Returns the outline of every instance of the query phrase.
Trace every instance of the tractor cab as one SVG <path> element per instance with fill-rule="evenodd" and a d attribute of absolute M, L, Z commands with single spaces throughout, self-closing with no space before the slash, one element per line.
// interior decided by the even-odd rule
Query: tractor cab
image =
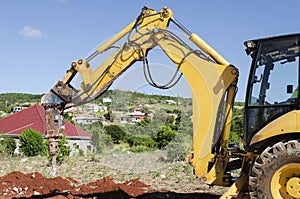
<path fill-rule="evenodd" d="M 244 141 L 246 148 L 250 146 L 252 138 L 262 129 L 273 121 L 291 111 L 299 109 L 299 94 L 298 90 L 299 86 L 299 60 L 300 38 L 300 34 L 294 34 L 290 35 L 287 35 L 254 40 L 245 41 L 246 50 L 247 54 L 251 56 L 253 60 L 251 66 L 248 82 L 245 109 L 245 130 Z"/>

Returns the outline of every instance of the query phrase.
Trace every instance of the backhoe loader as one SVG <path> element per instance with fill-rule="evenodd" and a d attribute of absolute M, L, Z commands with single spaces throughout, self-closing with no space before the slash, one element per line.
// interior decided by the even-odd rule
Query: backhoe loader
<path fill-rule="evenodd" d="M 107 90 L 116 79 L 136 62 L 141 62 L 145 72 L 145 77 L 149 84 L 157 88 L 166 89 L 174 85 L 177 79 L 167 84 L 161 85 L 155 82 L 149 72 L 148 53 L 155 48 L 160 48 L 163 52 L 174 64 L 179 76 L 184 75 L 190 86 L 192 92 L 193 112 L 192 118 L 193 128 L 193 152 L 189 158 L 195 173 L 200 178 L 204 178 L 209 185 L 229 186 L 221 198 L 233 198 L 244 192 L 251 198 L 285 198 L 300 198 L 300 128 L 299 73 L 300 34 L 294 34 L 251 40 L 245 42 L 246 53 L 252 58 L 245 101 L 245 128 L 243 142 L 243 146 L 232 145 L 228 143 L 232 118 L 232 113 L 237 87 L 239 72 L 237 68 L 231 64 L 196 34 L 192 33 L 176 20 L 171 9 L 165 7 L 158 11 L 144 7 L 141 12 L 135 20 L 113 37 L 100 46 L 87 58 L 74 61 L 64 77 L 53 85 L 49 93 L 45 94 L 41 100 L 46 112 L 46 131 L 53 157 L 52 170 L 55 175 L 55 157 L 58 145 L 58 138 L 62 135 L 64 127 L 63 112 L 70 104 L 79 105 L 86 103 L 98 97 Z M 114 53 L 93 69 L 91 65 L 100 55 L 113 48 Z M 192 46 L 168 29 L 171 23 L 178 27 L 193 45 Z M 70 84 L 74 77 L 79 74 L 82 80 L 79 90 Z M 240 171 L 238 178 L 232 176 L 233 171 Z M 120 45 L 116 45 L 122 38 L 126 40 Z"/>

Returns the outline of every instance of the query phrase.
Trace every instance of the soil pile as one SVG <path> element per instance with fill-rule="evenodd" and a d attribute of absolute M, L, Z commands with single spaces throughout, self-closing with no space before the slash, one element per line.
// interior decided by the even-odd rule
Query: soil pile
<path fill-rule="evenodd" d="M 108 177 L 105 177 L 96 181 L 79 185 L 77 181 L 71 178 L 53 177 L 55 178 L 45 178 L 44 176 L 37 172 L 26 174 L 16 171 L 0 177 L 0 198 L 66 198 L 75 199 L 84 198 L 107 198 L 116 199 L 121 198 L 125 199 L 128 198 L 135 199 L 168 198 L 219 198 L 219 196 L 211 194 L 197 193 L 185 194 L 171 192 L 164 190 L 154 190 L 148 185 L 136 179 L 124 182 L 125 183 L 116 183 Z"/>

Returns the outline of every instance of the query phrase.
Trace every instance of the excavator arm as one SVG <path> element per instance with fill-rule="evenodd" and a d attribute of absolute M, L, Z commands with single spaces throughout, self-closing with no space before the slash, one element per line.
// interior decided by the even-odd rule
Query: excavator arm
<path fill-rule="evenodd" d="M 172 11 L 166 8 L 162 9 L 160 13 L 145 7 L 135 21 L 129 25 L 112 38 L 102 45 L 93 53 L 87 58 L 78 60 L 72 63 L 70 68 L 64 78 L 56 83 L 51 90 L 52 93 L 61 99 L 64 104 L 70 103 L 77 105 L 84 104 L 90 99 L 94 99 L 96 98 L 112 84 L 115 79 L 128 69 L 131 65 L 137 61 L 141 61 L 146 57 L 149 50 L 153 48 L 155 44 L 151 40 L 152 30 L 163 28 L 167 28 L 171 17 L 173 16 Z M 93 71 L 93 70 L 89 63 L 99 55 L 112 47 L 114 44 L 125 36 L 128 37 L 127 41 L 112 55 Z M 81 87 L 80 91 L 75 89 L 70 84 L 72 80 L 79 71 L 82 79 Z M 51 100 L 50 96 L 44 98 L 44 101 Z M 135 34 L 131 35 L 134 30 L 139 30 Z"/>
<path fill-rule="evenodd" d="M 208 183 L 222 185 L 229 183 L 223 181 L 227 163 L 229 161 L 229 157 L 227 153 L 229 133 L 231 121 L 232 107 L 236 91 L 236 87 L 238 71 L 235 67 L 231 65 L 199 37 L 195 34 L 189 34 L 189 39 L 200 48 L 198 50 L 191 49 L 165 30 L 162 30 L 154 36 L 155 41 L 166 54 L 180 70 L 188 81 L 192 91 L 193 105 L 193 114 L 192 119 L 194 136 L 193 139 L 193 154 L 190 160 L 198 177 L 206 177 Z M 210 161 L 213 166 L 209 167 Z"/>
<path fill-rule="evenodd" d="M 46 130 L 50 145 L 50 149 L 53 155 L 53 174 L 55 174 L 55 156 L 57 149 L 57 141 L 63 130 L 63 119 L 61 115 L 64 109 L 71 103 L 75 105 L 83 104 L 99 96 L 125 71 L 137 61 L 141 61 L 146 69 L 149 67 L 147 59 L 147 55 L 150 50 L 156 47 L 161 48 L 166 55 L 174 64 L 179 72 L 184 75 L 188 82 L 192 91 L 193 103 L 193 114 L 192 119 L 194 136 L 193 139 L 193 153 L 189 159 L 194 168 L 195 172 L 198 177 L 205 177 L 209 184 L 228 185 L 228 182 L 224 181 L 226 174 L 226 167 L 229 160 L 229 155 L 227 150 L 233 103 L 236 91 L 236 86 L 238 78 L 238 70 L 206 43 L 197 35 L 190 32 L 174 19 L 172 11 L 165 7 L 159 12 L 144 7 L 137 19 L 112 38 L 99 47 L 92 55 L 85 59 L 81 59 L 72 63 L 70 68 L 64 78 L 56 83 L 49 93 L 45 94 L 42 99 L 42 103 L 46 111 Z M 107 59 L 98 67 L 94 71 L 90 64 L 95 58 L 110 48 L 118 41 L 126 36 L 126 42 L 122 45 Z M 168 29 L 171 22 L 180 28 L 184 33 L 188 35 L 189 40 L 196 46 L 196 49 L 191 47 Z M 71 85 L 72 80 L 78 72 L 81 75 L 82 81 L 78 90 Z M 144 76 L 151 85 L 164 89 L 168 88 L 173 85 L 157 85 L 148 75 Z"/>

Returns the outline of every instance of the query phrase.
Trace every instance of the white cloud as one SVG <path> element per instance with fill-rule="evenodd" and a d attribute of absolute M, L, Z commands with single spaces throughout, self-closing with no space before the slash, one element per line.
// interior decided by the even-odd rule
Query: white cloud
<path fill-rule="evenodd" d="M 29 27 L 30 26 L 25 25 L 19 32 L 19 35 L 30 38 L 40 38 L 45 35 L 44 34 L 42 31 L 41 31 L 37 29 Z"/>

